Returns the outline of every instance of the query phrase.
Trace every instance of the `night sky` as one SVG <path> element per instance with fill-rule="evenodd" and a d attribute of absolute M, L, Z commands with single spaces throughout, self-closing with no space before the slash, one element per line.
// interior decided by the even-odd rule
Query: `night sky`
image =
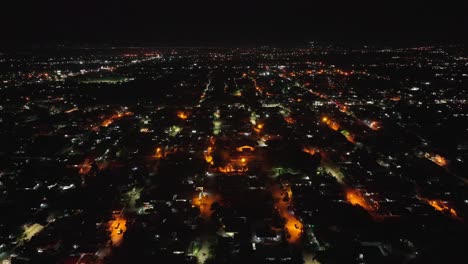
<path fill-rule="evenodd" d="M 298 0 L 278 1 L 206 1 L 202 0 L 184 1 L 177 0 L 167 1 L 115 0 L 59 0 L 30 1 L 18 0 L 1 8 L 1 25 L 3 44 L 28 45 L 34 43 L 97 43 L 175 45 L 198 45 L 251 44 L 316 40 L 355 41 L 419 41 L 423 40 L 452 41 L 466 41 L 468 30 L 467 8 L 464 1 L 409 1 L 405 3 L 393 1 L 302 1 Z"/>

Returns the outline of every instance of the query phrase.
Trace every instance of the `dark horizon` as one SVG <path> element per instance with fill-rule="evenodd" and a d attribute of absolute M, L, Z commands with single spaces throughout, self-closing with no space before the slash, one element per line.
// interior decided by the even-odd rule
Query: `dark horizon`
<path fill-rule="evenodd" d="M 421 43 L 434 41 L 441 43 L 465 43 L 468 39 L 465 34 L 468 22 L 463 4 L 444 4 L 424 3 L 420 1 L 410 3 L 384 2 L 378 4 L 365 2 L 359 3 L 314 3 L 298 0 L 290 1 L 286 4 L 266 3 L 262 0 L 251 4 L 244 1 L 220 4 L 212 1 L 184 3 L 180 1 L 162 4 L 148 3 L 141 1 L 103 1 L 96 3 L 87 0 L 76 3 L 64 3 L 53 1 L 28 4 L 20 1 L 5 8 L 1 20 L 3 39 L 1 46 L 10 47 L 27 47 L 37 45 L 62 44 L 84 44 L 99 45 L 108 44 L 120 46 L 131 45 L 155 45 L 172 46 L 176 45 L 199 46 L 216 46 L 280 44 L 293 44 L 311 41 L 333 41 L 345 43 Z"/>

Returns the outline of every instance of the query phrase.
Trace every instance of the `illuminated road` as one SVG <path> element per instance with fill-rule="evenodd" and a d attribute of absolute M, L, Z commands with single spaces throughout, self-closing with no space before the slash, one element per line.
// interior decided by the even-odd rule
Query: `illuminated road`
<path fill-rule="evenodd" d="M 30 225 L 26 225 L 24 226 L 24 230 L 21 241 L 30 241 L 33 236 L 34 236 L 43 230 L 45 227 L 39 224 L 35 223 L 35 224 Z"/>
<path fill-rule="evenodd" d="M 47 228 L 52 221 L 50 221 L 44 226 L 41 225 L 36 223 L 31 225 L 24 225 L 23 228 L 23 232 L 21 236 L 17 241 L 17 243 L 15 247 L 8 251 L 7 251 L 0 253 L 0 263 L 2 263 L 6 260 L 10 259 L 12 253 L 13 254 L 17 248 L 21 246 L 26 242 L 30 241 L 33 237 L 42 231 Z"/>
<path fill-rule="evenodd" d="M 358 205 L 365 209 L 367 211 L 372 212 L 376 210 L 377 205 L 373 204 L 370 203 L 362 193 L 362 192 L 356 189 L 347 188 L 346 193 L 346 197 L 347 201 L 353 205 Z"/>
<path fill-rule="evenodd" d="M 344 174 L 340 171 L 338 167 L 329 162 L 328 162 L 323 159 L 322 160 L 322 164 L 321 164 L 325 171 L 334 177 L 338 182 L 338 183 L 343 184 L 345 183 L 345 178 Z"/>
<path fill-rule="evenodd" d="M 121 215 L 119 215 L 116 219 L 109 221 L 109 225 L 110 239 L 112 243 L 113 246 L 120 246 L 123 240 L 123 238 L 124 234 L 127 229 L 127 225 L 126 227 L 127 222 L 125 218 Z"/>
<path fill-rule="evenodd" d="M 210 243 L 206 239 L 201 243 L 201 247 L 199 251 L 197 252 L 195 256 L 196 256 L 199 264 L 202 264 L 206 262 L 206 261 L 210 256 Z"/>
<path fill-rule="evenodd" d="M 292 192 L 289 186 L 282 190 L 277 186 L 273 186 L 271 191 L 275 201 L 275 205 L 281 217 L 284 218 L 285 222 L 284 228 L 288 235 L 288 243 L 295 243 L 299 241 L 302 235 L 303 231 L 303 226 L 302 224 L 293 213 L 288 210 L 288 208 L 291 204 L 292 198 Z M 287 199 L 283 198 L 287 197 Z"/>

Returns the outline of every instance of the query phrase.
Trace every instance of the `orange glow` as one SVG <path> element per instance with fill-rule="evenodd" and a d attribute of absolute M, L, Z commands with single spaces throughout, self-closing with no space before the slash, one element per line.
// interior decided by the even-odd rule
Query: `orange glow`
<path fill-rule="evenodd" d="M 312 91 L 314 90 L 309 89 L 308 91 L 312 94 L 319 97 L 323 99 L 327 99 L 328 101 L 328 97 L 325 95 L 318 92 Z"/>
<path fill-rule="evenodd" d="M 340 128 L 339 124 L 335 122 L 331 122 L 328 124 L 331 129 L 335 131 L 338 131 Z"/>
<path fill-rule="evenodd" d="M 239 158 L 241 159 L 231 159 L 231 160 L 226 166 L 222 167 L 218 167 L 218 171 L 224 173 L 243 173 L 248 171 L 249 169 L 247 165 L 248 159 L 244 157 Z"/>
<path fill-rule="evenodd" d="M 259 124 L 253 128 L 255 132 L 260 133 L 261 129 L 262 130 L 264 126 L 263 124 Z"/>
<path fill-rule="evenodd" d="M 434 200 L 424 199 L 425 198 L 421 199 L 425 201 L 430 205 L 436 210 L 442 212 L 449 212 L 451 216 L 456 217 L 458 216 L 456 210 L 446 205 L 443 201 L 439 200 Z"/>
<path fill-rule="evenodd" d="M 438 155 L 436 155 L 435 159 L 436 163 L 442 166 L 446 165 L 447 164 L 445 159 L 442 157 Z"/>
<path fill-rule="evenodd" d="M 346 190 L 346 197 L 347 201 L 353 205 L 358 205 L 365 209 L 366 211 L 370 211 L 371 212 L 378 208 L 378 204 L 375 203 L 372 205 L 368 202 L 364 196 L 359 190 L 355 189 L 350 189 Z"/>
<path fill-rule="evenodd" d="M 213 203 L 220 200 L 220 197 L 217 195 L 209 194 L 205 192 L 201 192 L 193 197 L 192 200 L 192 206 L 195 207 L 199 208 L 200 212 L 200 216 L 205 219 L 209 219 L 211 217 L 212 213 L 211 207 Z"/>
<path fill-rule="evenodd" d="M 339 69 L 338 69 L 335 71 L 339 74 L 346 76 L 350 75 L 350 73 L 348 72 L 343 71 Z"/>
<path fill-rule="evenodd" d="M 126 116 L 130 116 L 134 114 L 131 112 L 120 112 L 116 114 L 115 114 L 110 117 L 106 119 L 101 122 L 100 126 L 105 127 L 107 127 L 116 121 L 116 120 Z M 96 128 L 92 129 L 95 130 L 96 130 Z"/>
<path fill-rule="evenodd" d="M 284 116 L 284 120 L 287 122 L 285 123 L 292 124 L 296 123 L 296 120 L 290 116 L 286 116 L 285 118 Z"/>
<path fill-rule="evenodd" d="M 157 159 L 159 159 L 163 157 L 164 155 L 162 149 L 160 147 L 156 148 L 156 149 L 154 157 Z"/>
<path fill-rule="evenodd" d="M 233 162 L 232 162 L 227 165 L 223 167 L 218 167 L 218 171 L 222 173 L 243 173 L 248 171 L 248 167 L 246 165 L 246 159 L 241 159 L 241 163 L 240 164 Z"/>
<path fill-rule="evenodd" d="M 272 191 L 273 196 L 275 200 L 275 205 L 280 215 L 285 221 L 284 228 L 288 235 L 288 243 L 295 243 L 299 241 L 303 232 L 303 225 L 295 215 L 288 210 L 289 205 L 292 200 L 292 191 L 288 185 L 283 191 L 278 187 L 274 187 Z M 289 199 L 287 201 L 283 200 L 286 195 Z"/>
<path fill-rule="evenodd" d="M 249 149 L 249 151 L 254 151 L 255 149 L 255 147 L 250 146 L 247 145 L 243 146 L 242 146 L 235 149 L 239 152 L 243 152 L 245 149 Z"/>
<path fill-rule="evenodd" d="M 447 162 L 445 158 L 437 154 L 433 155 L 434 154 L 425 153 L 424 157 L 430 160 L 440 166 L 444 166 L 447 165 Z"/>
<path fill-rule="evenodd" d="M 184 112 L 180 111 L 177 113 L 177 115 L 180 119 L 185 120 L 188 118 L 188 114 Z"/>
<path fill-rule="evenodd" d="M 349 134 L 344 135 L 347 140 L 351 143 L 355 144 L 356 142 L 354 136 L 348 133 Z"/>
<path fill-rule="evenodd" d="M 171 154 L 173 154 L 179 151 L 180 149 L 175 147 L 170 149 L 166 147 L 166 148 L 157 147 L 155 150 L 153 157 L 156 159 L 159 159 L 164 158 Z"/>
<path fill-rule="evenodd" d="M 80 175 L 84 175 L 88 174 L 91 170 L 92 166 L 91 160 L 89 159 L 85 159 L 81 165 L 79 165 L 79 173 Z"/>
<path fill-rule="evenodd" d="M 214 163 L 212 155 L 213 150 L 212 147 L 208 147 L 208 149 L 206 151 L 204 157 L 205 155 L 205 160 L 208 164 L 213 165 L 214 165 Z"/>
<path fill-rule="evenodd" d="M 105 120 L 101 123 L 101 126 L 106 127 L 107 127 L 115 121 L 111 119 L 107 119 Z"/>
<path fill-rule="evenodd" d="M 214 150 L 215 139 L 216 138 L 212 137 L 210 139 L 210 145 L 204 153 L 204 157 L 206 162 L 211 165 L 214 165 L 214 163 L 212 154 Z"/>
<path fill-rule="evenodd" d="M 330 128 L 335 131 L 338 131 L 340 128 L 339 124 L 336 122 L 329 120 L 327 123 L 327 124 L 329 127 Z"/>
<path fill-rule="evenodd" d="M 444 157 L 443 159 L 443 157 L 439 155 L 435 155 L 435 156 L 432 160 L 437 164 L 441 166 L 445 166 L 447 163 L 445 159 Z"/>
<path fill-rule="evenodd" d="M 227 165 L 223 167 L 219 167 L 218 170 L 220 172 L 224 173 L 228 173 L 237 172 L 237 170 L 233 167 L 234 166 L 230 164 L 228 165 Z"/>
<path fill-rule="evenodd" d="M 370 128 L 375 131 L 379 130 L 381 128 L 380 123 L 376 121 L 372 121 L 369 126 L 369 128 Z"/>
<path fill-rule="evenodd" d="M 328 117 L 323 117 L 322 119 L 322 123 L 323 122 L 328 125 L 328 127 L 335 131 L 338 131 L 340 129 L 340 125 L 339 124 Z"/>
<path fill-rule="evenodd" d="M 340 126 L 338 123 L 331 119 L 327 117 L 323 117 L 322 120 L 329 128 L 335 131 L 336 131 L 340 130 Z M 343 134 L 348 141 L 354 144 L 355 144 L 355 139 L 354 135 L 351 134 L 347 131 L 343 130 L 342 129 L 341 134 Z"/>
<path fill-rule="evenodd" d="M 127 228 L 126 223 L 127 223 L 126 219 L 122 216 L 120 215 L 116 217 L 116 219 L 110 221 L 109 224 L 110 238 L 113 246 L 120 246 L 123 240 L 124 233 L 126 232 Z"/>
<path fill-rule="evenodd" d="M 308 147 L 304 147 L 303 150 L 303 152 L 308 153 L 308 154 L 313 155 L 317 153 L 316 149 Z"/>

